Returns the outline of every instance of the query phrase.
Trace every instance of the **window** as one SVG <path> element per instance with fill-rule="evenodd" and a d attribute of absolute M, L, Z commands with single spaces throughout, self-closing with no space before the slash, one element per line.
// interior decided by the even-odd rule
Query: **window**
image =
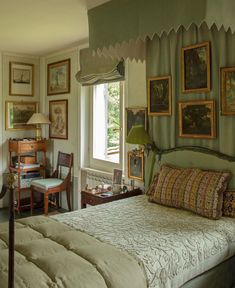
<path fill-rule="evenodd" d="M 93 91 L 93 153 L 92 158 L 96 159 L 103 160 L 115 163 L 120 164 L 121 154 L 121 144 L 122 134 L 121 136 L 122 114 L 121 110 L 122 104 L 122 82 L 114 82 L 94 86 Z"/>

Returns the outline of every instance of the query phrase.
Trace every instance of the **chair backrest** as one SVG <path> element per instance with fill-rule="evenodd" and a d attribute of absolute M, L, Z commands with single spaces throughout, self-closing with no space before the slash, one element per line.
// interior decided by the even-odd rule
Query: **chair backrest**
<path fill-rule="evenodd" d="M 57 175 L 58 178 L 61 178 L 62 174 L 62 170 L 64 166 L 65 167 L 68 168 L 68 172 L 66 176 L 71 175 L 71 169 L 73 165 L 73 153 L 69 154 L 59 151 L 58 154 L 57 167 L 56 169 L 58 174 Z"/>

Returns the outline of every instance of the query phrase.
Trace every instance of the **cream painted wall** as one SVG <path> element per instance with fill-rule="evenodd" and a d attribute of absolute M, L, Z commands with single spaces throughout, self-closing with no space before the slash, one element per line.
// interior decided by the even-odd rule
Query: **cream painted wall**
<path fill-rule="evenodd" d="M 88 137 L 90 113 L 89 102 L 87 99 L 89 89 L 82 89 L 76 80 L 75 75 L 79 69 L 79 49 L 85 47 L 78 47 L 45 56 L 40 58 L 21 55 L 14 55 L 7 53 L 0 53 L 0 73 L 4 71 L 0 77 L 1 94 L 2 104 L 0 108 L 0 112 L 2 116 L 1 121 L 0 143 L 2 143 L 0 150 L 0 154 L 2 161 L 0 161 L 0 173 L 8 172 L 8 150 L 7 139 L 11 137 L 17 138 L 26 137 L 33 137 L 36 131 L 5 131 L 5 100 L 26 101 L 39 101 L 39 111 L 49 115 L 49 101 L 54 100 L 68 99 L 68 140 L 50 139 L 48 147 L 48 160 L 53 168 L 57 161 L 57 155 L 59 150 L 70 153 L 74 152 L 74 189 L 73 194 L 75 203 L 74 208 L 78 208 L 79 191 L 81 190 L 80 183 L 80 168 L 89 166 L 88 155 L 89 137 Z M 147 106 L 146 96 L 145 69 L 145 63 L 126 60 L 126 67 L 125 93 L 124 104 L 125 107 Z M 32 97 L 25 97 L 9 96 L 8 88 L 9 86 L 9 61 L 14 61 L 26 63 L 33 63 L 35 66 L 35 95 Z M 66 94 L 47 96 L 47 64 L 71 58 L 71 92 Z M 124 162 L 126 181 L 128 184 L 127 173 L 127 151 L 134 147 L 130 145 L 124 145 Z M 48 138 L 49 134 L 47 126 L 43 128 L 43 136 Z M 63 195 L 63 205 L 66 209 L 66 202 Z M 142 186 L 142 183 L 135 181 L 137 185 Z M 104 171 L 112 170 L 107 166 Z M 4 205 L 8 204 L 4 200 Z"/>
<path fill-rule="evenodd" d="M 146 79 L 145 60 L 144 62 L 133 60 L 134 61 L 126 60 L 126 70 L 125 93 L 125 108 L 140 107 L 147 107 Z M 127 176 L 128 166 L 127 152 L 134 148 L 138 148 L 138 146 L 129 144 L 125 144 L 124 158 L 125 180 L 126 183 L 129 183 L 130 181 Z M 135 180 L 135 185 L 143 188 L 144 186 L 143 182 Z"/>
<path fill-rule="evenodd" d="M 0 166 L 0 176 L 4 175 L 4 173 L 8 172 L 9 159 L 8 155 L 8 138 L 15 138 L 32 137 L 36 134 L 34 130 L 21 130 L 19 131 L 5 130 L 5 105 L 6 101 L 26 101 L 35 102 L 39 103 L 40 99 L 40 89 L 39 85 L 40 79 L 39 74 L 40 68 L 40 64 L 39 57 L 34 57 L 26 55 L 15 54 L 7 53 L 1 53 L 0 67 L 1 67 L 0 83 L 2 88 L 1 93 L 1 100 L 2 104 L 0 108 L 0 112 L 2 116 L 1 120 L 1 124 L 0 143 L 1 143 L 0 156 L 2 160 Z M 34 92 L 33 96 L 9 96 L 9 62 L 18 62 L 25 63 L 34 64 Z M 8 201 L 5 197 L 0 205 L 7 205 Z M 3 181 L 3 177 L 0 177 L 2 182 Z"/>
<path fill-rule="evenodd" d="M 74 48 L 69 50 L 54 54 L 49 55 L 41 58 L 41 104 L 42 110 L 49 116 L 49 102 L 52 100 L 59 100 L 68 99 L 68 140 L 56 139 L 50 139 L 51 147 L 51 155 L 50 159 L 52 167 L 55 168 L 57 161 L 58 150 L 67 153 L 73 152 L 74 154 L 73 178 L 76 183 L 79 183 L 80 159 L 80 136 L 79 138 L 80 132 L 80 88 L 75 78 L 75 74 L 78 72 L 79 62 L 79 48 Z M 69 94 L 62 94 L 47 96 L 47 65 L 62 60 L 70 58 L 71 62 L 71 88 Z M 47 139 L 49 135 L 47 127 L 44 131 Z M 63 205 L 66 209 L 66 201 L 64 201 L 64 194 L 63 197 Z M 78 185 L 74 185 L 74 189 L 78 190 Z M 78 193 L 78 191 L 74 191 L 74 198 Z M 75 202 L 75 209 L 77 206 L 76 199 Z"/>

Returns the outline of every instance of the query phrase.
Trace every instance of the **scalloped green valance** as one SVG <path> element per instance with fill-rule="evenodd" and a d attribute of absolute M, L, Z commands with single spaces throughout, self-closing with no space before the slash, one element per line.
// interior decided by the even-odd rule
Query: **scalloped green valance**
<path fill-rule="evenodd" d="M 233 33 L 235 30 L 235 19 L 234 15 L 235 7 L 235 0 L 112 0 L 88 11 L 90 48 L 96 50 L 108 49 L 127 42 L 139 39 L 145 40 L 147 36 L 151 38 L 156 34 L 160 37 L 164 32 L 168 33 L 172 30 L 177 31 L 181 25 L 187 29 L 193 23 L 200 26 L 204 21 L 210 29 L 214 23 L 219 30 L 222 25 L 226 30 L 230 28 Z"/>

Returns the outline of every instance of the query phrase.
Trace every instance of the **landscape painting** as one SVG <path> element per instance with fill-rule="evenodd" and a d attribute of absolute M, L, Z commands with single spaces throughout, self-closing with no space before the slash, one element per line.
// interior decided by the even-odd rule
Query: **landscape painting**
<path fill-rule="evenodd" d="M 221 114 L 224 115 L 235 115 L 235 67 L 230 67 L 226 68 L 221 68 Z"/>
<path fill-rule="evenodd" d="M 27 125 L 28 120 L 30 119 L 33 114 L 37 112 L 37 102 L 28 102 L 10 101 L 6 101 L 6 113 L 5 124 L 6 130 L 17 130 L 36 129 L 35 125 Z"/>
<path fill-rule="evenodd" d="M 200 44 L 189 46 L 182 48 L 182 90 L 184 93 L 197 92 L 209 92 L 211 87 L 210 86 L 210 42 L 205 42 Z"/>
<path fill-rule="evenodd" d="M 167 115 L 171 115 L 171 76 L 165 76 L 161 77 L 156 77 L 148 79 L 148 115 L 162 116 Z"/>
<path fill-rule="evenodd" d="M 47 75 L 47 93 L 48 95 L 52 95 L 70 93 L 70 59 L 66 59 L 66 60 L 48 64 Z"/>
<path fill-rule="evenodd" d="M 132 108 L 126 108 L 126 135 L 127 137 L 132 127 L 136 125 L 141 125 L 145 127 L 145 129 L 147 129 L 147 125 L 146 108 L 140 107 L 136 107 Z"/>
<path fill-rule="evenodd" d="M 200 101 L 179 102 L 179 136 L 187 138 L 200 138 L 211 139 L 216 137 L 215 116 L 215 102 L 212 100 L 204 100 Z"/>

